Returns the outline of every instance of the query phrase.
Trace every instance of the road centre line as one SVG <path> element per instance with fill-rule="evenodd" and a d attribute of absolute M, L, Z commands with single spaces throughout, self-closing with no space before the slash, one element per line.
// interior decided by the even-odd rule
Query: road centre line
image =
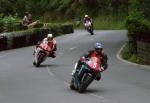
<path fill-rule="evenodd" d="M 0 57 L 1 58 L 2 58 L 8 55 L 3 55 L 1 56 Z"/>
<path fill-rule="evenodd" d="M 54 75 L 50 69 L 49 70 L 48 65 L 46 68 L 48 72 L 48 74 L 50 74 L 51 76 L 55 76 Z"/>
<path fill-rule="evenodd" d="M 76 47 L 72 47 L 72 48 L 69 49 L 72 50 L 76 49 Z"/>

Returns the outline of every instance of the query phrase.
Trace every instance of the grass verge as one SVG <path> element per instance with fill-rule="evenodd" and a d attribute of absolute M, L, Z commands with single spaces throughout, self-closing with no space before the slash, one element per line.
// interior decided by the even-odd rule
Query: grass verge
<path fill-rule="evenodd" d="M 94 29 L 98 29 L 101 30 L 99 29 L 106 30 L 116 30 L 125 29 L 125 25 L 123 24 L 125 24 L 124 19 L 116 19 L 110 16 L 100 16 L 98 17 L 93 19 L 94 23 Z M 80 29 L 84 29 L 84 27 L 82 22 L 81 20 L 79 25 L 78 23 L 78 26 L 75 28 Z"/>

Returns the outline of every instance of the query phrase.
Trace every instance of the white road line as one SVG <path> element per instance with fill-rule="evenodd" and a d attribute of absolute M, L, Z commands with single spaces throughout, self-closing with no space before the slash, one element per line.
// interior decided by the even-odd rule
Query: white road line
<path fill-rule="evenodd" d="M 59 52 L 55 55 L 63 55 L 63 53 L 61 52 Z"/>
<path fill-rule="evenodd" d="M 104 97 L 91 93 L 88 94 L 92 96 L 93 96 L 99 99 L 104 99 Z M 70 84 L 68 82 L 64 82 L 65 85 L 69 86 Z"/>
<path fill-rule="evenodd" d="M 104 97 L 91 93 L 90 94 L 90 95 L 100 99 L 104 99 Z"/>
<path fill-rule="evenodd" d="M 18 51 L 14 51 L 17 50 L 22 49 L 20 48 L 16 49 L 11 49 L 7 51 L 6 52 L 5 54 L 0 56 L 0 58 L 8 56 L 14 56 L 18 54 L 15 54 L 20 52 Z M 6 51 L 2 51 L 0 52 L 4 52 Z"/>
<path fill-rule="evenodd" d="M 71 48 L 69 49 L 72 50 L 73 50 L 77 47 L 73 47 Z"/>
<path fill-rule="evenodd" d="M 1 58 L 2 58 L 8 55 L 3 55 L 1 56 L 0 57 Z"/>
<path fill-rule="evenodd" d="M 70 84 L 66 82 L 63 83 L 68 86 L 70 85 Z"/>
<path fill-rule="evenodd" d="M 121 51 L 122 51 L 126 44 L 124 44 L 120 49 L 117 54 L 116 57 L 121 61 L 125 63 L 131 64 L 132 65 L 141 66 L 146 68 L 150 68 L 150 66 L 144 65 L 139 64 L 135 63 L 122 59 L 120 55 L 121 55 Z"/>
<path fill-rule="evenodd" d="M 51 76 L 55 76 L 54 75 L 48 67 L 48 65 L 46 68 L 48 72 Z"/>

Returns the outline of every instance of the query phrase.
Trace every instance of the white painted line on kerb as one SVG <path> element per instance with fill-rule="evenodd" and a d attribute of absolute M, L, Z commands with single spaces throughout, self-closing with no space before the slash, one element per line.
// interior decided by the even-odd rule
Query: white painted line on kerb
<path fill-rule="evenodd" d="M 120 55 L 121 55 L 121 51 L 122 51 L 126 44 L 124 44 L 120 49 L 117 54 L 116 57 L 121 61 L 125 63 L 131 64 L 132 65 L 136 65 L 147 68 L 150 68 L 150 66 L 144 65 L 139 64 L 135 63 L 122 59 Z"/>

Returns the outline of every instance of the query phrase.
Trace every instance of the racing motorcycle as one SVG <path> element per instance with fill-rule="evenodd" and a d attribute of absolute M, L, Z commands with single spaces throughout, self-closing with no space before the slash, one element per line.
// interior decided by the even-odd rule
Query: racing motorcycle
<path fill-rule="evenodd" d="M 92 27 L 92 23 L 90 21 L 86 21 L 85 24 L 84 24 L 87 31 L 88 32 L 92 35 L 94 35 L 93 28 Z"/>
<path fill-rule="evenodd" d="M 47 43 L 41 43 L 38 45 L 37 46 L 34 51 L 34 60 L 33 65 L 37 67 L 39 67 L 42 62 L 45 61 L 49 54 L 52 50 L 51 49 L 48 45 Z"/>
<path fill-rule="evenodd" d="M 77 82 L 77 80 L 78 82 L 77 77 L 79 73 L 79 71 L 80 73 L 82 69 L 80 68 L 81 69 L 77 69 L 77 65 L 78 65 L 76 62 L 74 69 L 72 73 L 72 79 L 70 84 L 70 88 L 74 90 L 76 90 L 81 93 L 83 93 L 86 89 L 93 81 L 94 80 L 96 80 L 97 76 L 101 71 L 102 73 L 102 69 L 100 68 L 100 64 L 101 64 L 99 59 L 97 57 L 93 57 L 88 60 L 84 61 L 84 62 L 81 67 L 87 65 L 88 69 L 92 72 L 88 73 L 84 73 L 83 77 L 82 77 L 79 86 Z"/>

